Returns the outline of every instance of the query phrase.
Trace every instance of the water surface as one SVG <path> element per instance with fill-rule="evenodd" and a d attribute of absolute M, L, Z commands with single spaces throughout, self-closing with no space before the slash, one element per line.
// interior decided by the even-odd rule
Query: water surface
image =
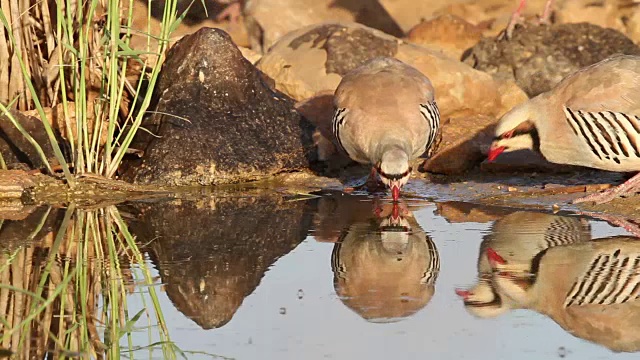
<path fill-rule="evenodd" d="M 242 359 L 427 359 L 543 359 L 559 357 L 587 359 L 635 359 L 640 346 L 640 243 L 623 230 L 605 223 L 567 213 L 540 212 L 510 208 L 486 207 L 459 202 L 436 203 L 413 199 L 398 206 L 367 196 L 325 192 L 314 198 L 287 198 L 274 194 L 214 197 L 204 199 L 156 201 L 123 205 L 118 207 L 145 256 L 146 264 L 134 264 L 131 273 L 133 289 L 126 297 L 130 315 L 152 307 L 144 289 L 155 287 L 171 341 L 193 359 L 219 357 Z M 25 222 L 6 220 L 0 236 L 4 245 L 12 244 L 11 250 L 37 248 L 37 242 L 19 243 L 20 231 L 10 230 Z M 147 327 L 137 323 L 130 337 L 121 338 L 121 347 L 149 345 L 160 339 Z M 165 358 L 157 346 L 135 351 L 133 358 Z M 153 285 L 137 285 L 144 281 L 137 270 L 149 266 Z"/>

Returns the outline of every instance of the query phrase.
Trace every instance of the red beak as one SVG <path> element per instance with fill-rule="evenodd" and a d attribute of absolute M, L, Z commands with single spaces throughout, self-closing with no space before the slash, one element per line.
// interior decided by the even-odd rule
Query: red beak
<path fill-rule="evenodd" d="M 494 268 L 496 264 L 497 265 L 502 265 L 506 263 L 506 260 L 502 257 L 493 249 L 489 247 L 486 251 L 487 256 L 492 268 Z"/>
<path fill-rule="evenodd" d="M 399 214 L 399 207 L 397 203 L 394 203 L 393 205 L 392 212 L 392 216 L 394 220 L 398 219 L 400 217 Z"/>
<path fill-rule="evenodd" d="M 400 190 L 399 186 L 393 186 L 391 187 L 392 193 L 392 197 L 394 202 L 398 202 L 400 195 Z"/>
<path fill-rule="evenodd" d="M 467 299 L 471 294 L 471 292 L 467 290 L 459 289 L 455 289 L 455 293 L 460 297 L 464 299 L 462 300 L 467 300 Z"/>
<path fill-rule="evenodd" d="M 491 147 L 489 151 L 488 156 L 487 158 L 490 162 L 495 160 L 505 149 L 504 145 L 499 147 Z"/>

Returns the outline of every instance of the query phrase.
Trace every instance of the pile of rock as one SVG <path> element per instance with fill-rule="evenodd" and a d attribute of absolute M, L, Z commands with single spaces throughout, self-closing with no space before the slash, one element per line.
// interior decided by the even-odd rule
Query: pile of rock
<path fill-rule="evenodd" d="M 508 40 L 496 37 L 508 21 L 516 4 L 510 0 L 439 0 L 417 3 L 412 0 L 243 0 L 241 21 L 219 25 L 227 31 L 209 28 L 217 23 L 213 12 L 208 19 L 194 19 L 177 31 L 181 35 L 201 29 L 177 41 L 166 58 L 154 99 L 157 105 L 144 126 L 156 136 L 140 135 L 133 146 L 143 151 L 142 159 L 126 164 L 125 178 L 135 182 L 169 185 L 207 185 L 255 180 L 283 172 L 313 168 L 318 160 L 329 160 L 337 153 L 330 130 L 333 91 L 346 73 L 376 56 L 394 57 L 413 66 L 428 76 L 434 85 L 442 120 L 442 143 L 438 152 L 420 168 L 430 172 L 452 174 L 468 171 L 482 162 L 492 136 L 493 125 L 499 117 L 514 106 L 550 88 L 570 72 L 616 53 L 640 54 L 640 14 L 635 4 L 623 7 L 585 1 L 555 1 L 554 25 L 547 26 L 528 21 Z M 542 11 L 545 0 L 529 0 L 525 15 L 530 20 Z"/>

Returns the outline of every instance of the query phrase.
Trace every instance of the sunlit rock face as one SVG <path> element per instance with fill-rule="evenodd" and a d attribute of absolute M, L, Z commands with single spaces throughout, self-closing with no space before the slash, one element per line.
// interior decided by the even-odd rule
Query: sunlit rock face
<path fill-rule="evenodd" d="M 134 147 L 144 150 L 142 160 L 127 165 L 124 178 L 138 183 L 166 185 L 206 185 L 241 182 L 265 178 L 281 172 L 307 168 L 316 156 L 311 139 L 313 126 L 295 111 L 293 101 L 283 94 L 269 88 L 266 78 L 247 60 L 225 32 L 218 29 L 204 28 L 178 42 L 169 50 L 158 81 L 154 96 L 156 104 L 153 115 L 142 125 L 154 135 L 141 130 Z"/>

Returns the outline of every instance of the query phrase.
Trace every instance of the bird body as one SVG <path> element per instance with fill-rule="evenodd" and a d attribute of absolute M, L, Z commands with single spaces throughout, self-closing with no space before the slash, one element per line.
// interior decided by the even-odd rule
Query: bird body
<path fill-rule="evenodd" d="M 517 302 L 518 307 L 531 309 L 550 317 L 566 330 L 579 337 L 602 344 L 615 351 L 640 351 L 640 268 L 640 244 L 637 238 L 622 236 L 617 236 L 552 248 L 541 255 L 534 279 L 530 284 L 517 281 L 518 275 L 505 270 L 496 275 L 495 284 L 501 293 Z"/>
<path fill-rule="evenodd" d="M 396 201 L 400 189 L 407 181 L 411 171 L 409 162 L 427 152 L 435 142 L 440 122 L 439 111 L 434 98 L 434 89 L 428 78 L 416 69 L 393 58 L 377 57 L 345 75 L 335 92 L 334 105 L 336 109 L 333 121 L 333 131 L 339 145 L 354 161 L 364 164 L 370 164 L 376 168 L 383 182 L 391 188 Z"/>
<path fill-rule="evenodd" d="M 393 203 L 393 208 L 387 216 L 383 215 L 356 222 L 344 229 L 332 252 L 332 270 L 334 274 L 334 286 L 337 294 L 344 303 L 368 321 L 377 322 L 393 322 L 412 315 L 428 304 L 434 294 L 436 283 L 440 268 L 439 254 L 434 242 L 420 226 L 411 213 L 400 214 L 397 203 Z"/>
<path fill-rule="evenodd" d="M 552 89 L 516 107 L 502 117 L 496 128 L 496 136 L 489 153 L 489 160 L 493 160 L 502 152 L 524 149 L 538 150 L 549 162 L 581 166 L 612 171 L 640 171 L 640 56 L 623 55 L 610 58 L 582 69 L 568 76 Z"/>
<path fill-rule="evenodd" d="M 502 217 L 492 225 L 490 233 L 486 235 L 480 246 L 478 262 L 478 283 L 473 287 L 467 290 L 457 290 L 456 293 L 464 299 L 465 308 L 474 315 L 480 317 L 493 317 L 519 306 L 512 299 L 500 293 L 493 283 L 492 276 L 494 270 L 517 273 L 519 278 L 526 282 L 530 279 L 530 274 L 536 266 L 536 259 L 538 255 L 553 247 L 562 246 L 590 241 L 591 237 L 589 224 L 585 220 L 574 217 L 559 216 L 543 213 L 524 211 L 518 211 Z"/>

